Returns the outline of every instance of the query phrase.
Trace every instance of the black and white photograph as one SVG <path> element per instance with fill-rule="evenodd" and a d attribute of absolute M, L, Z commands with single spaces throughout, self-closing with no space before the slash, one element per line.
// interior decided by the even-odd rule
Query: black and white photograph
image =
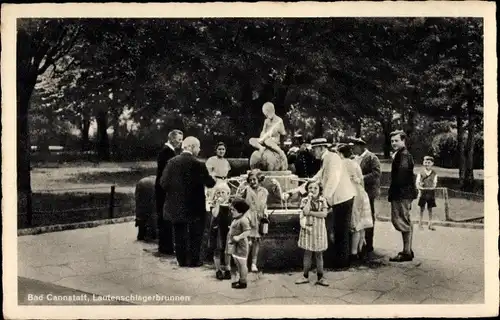
<path fill-rule="evenodd" d="M 180 318 L 397 316 L 401 317 L 498 316 L 499 287 L 497 174 L 496 23 L 494 2 L 448 2 L 394 3 L 269 3 L 141 4 L 2 5 L 2 198 L 5 311 L 12 318 L 46 318 L 145 317 Z"/>

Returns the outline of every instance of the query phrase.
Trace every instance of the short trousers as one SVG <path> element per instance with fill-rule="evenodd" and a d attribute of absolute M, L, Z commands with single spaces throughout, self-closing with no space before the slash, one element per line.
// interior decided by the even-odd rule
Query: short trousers
<path fill-rule="evenodd" d="M 210 232 L 209 243 L 209 248 L 214 251 L 214 255 L 219 256 L 225 251 L 225 241 L 223 240 L 218 228 L 211 228 Z"/>
<path fill-rule="evenodd" d="M 248 240 L 253 243 L 253 242 L 257 243 L 260 242 L 261 238 L 262 237 L 254 237 L 250 236 L 249 238 L 248 236 Z"/>
<path fill-rule="evenodd" d="M 436 206 L 436 202 L 435 198 L 428 198 L 420 197 L 418 201 L 418 206 L 424 209 L 427 204 L 427 208 L 435 208 Z"/>
<path fill-rule="evenodd" d="M 401 200 L 396 200 L 391 202 L 391 219 L 392 223 L 396 230 L 403 232 L 407 232 L 411 231 L 411 219 L 410 215 L 411 207 L 412 200 L 406 199 Z"/>

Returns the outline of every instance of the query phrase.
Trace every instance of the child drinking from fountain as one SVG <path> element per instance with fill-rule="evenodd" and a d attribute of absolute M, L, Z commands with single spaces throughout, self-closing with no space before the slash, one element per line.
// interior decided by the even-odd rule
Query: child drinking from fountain
<path fill-rule="evenodd" d="M 259 251 L 261 236 L 259 233 L 260 221 L 262 218 L 267 217 L 267 205 L 268 193 L 267 189 L 261 186 L 261 182 L 265 179 L 259 169 L 254 169 L 248 174 L 247 181 L 247 185 L 240 190 L 239 194 L 248 204 L 250 208 L 247 214 L 246 214 L 250 222 L 251 230 L 249 238 L 250 249 L 251 267 L 251 272 L 258 272 L 257 261 Z"/>
<path fill-rule="evenodd" d="M 300 206 L 302 210 L 300 218 L 300 223 L 301 227 L 298 242 L 298 246 L 304 250 L 303 265 L 304 265 L 303 276 L 294 283 L 299 284 L 309 283 L 309 274 L 312 264 L 312 256 L 315 255 L 318 280 L 316 284 L 324 286 L 329 285 L 324 277 L 323 264 L 323 252 L 328 248 L 327 231 L 325 221 L 328 207 L 327 200 L 321 194 L 321 188 L 318 182 L 311 181 L 306 184 L 306 189 L 308 193 L 307 197 L 303 198 Z"/>
<path fill-rule="evenodd" d="M 248 218 L 244 215 L 248 212 L 250 207 L 244 199 L 236 198 L 231 201 L 231 203 L 229 207 L 233 220 L 232 220 L 227 238 L 226 255 L 231 257 L 232 265 L 231 271 L 233 278 L 231 286 L 236 289 L 243 289 L 247 287 L 247 273 L 248 275 L 247 259 L 249 246 L 248 241 L 248 236 L 251 231 Z"/>
<path fill-rule="evenodd" d="M 232 218 L 229 209 L 230 186 L 225 182 L 218 182 L 213 189 L 213 197 L 211 203 L 211 210 L 212 216 L 210 233 L 209 244 L 210 249 L 214 251 L 214 263 L 216 271 L 216 277 L 218 280 L 231 279 L 230 268 L 230 256 L 225 256 L 225 250 L 229 228 Z"/>

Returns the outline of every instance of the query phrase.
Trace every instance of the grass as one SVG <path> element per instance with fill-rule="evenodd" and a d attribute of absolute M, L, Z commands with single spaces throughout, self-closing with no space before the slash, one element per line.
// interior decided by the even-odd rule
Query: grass
<path fill-rule="evenodd" d="M 482 218 L 484 217 L 484 203 L 465 199 L 450 198 L 448 203 L 449 207 L 449 214 L 452 221 L 459 222 L 471 219 Z M 381 199 L 375 203 L 375 211 L 378 216 L 390 217 L 390 203 L 385 199 Z M 446 221 L 444 206 L 445 208 L 444 199 L 437 199 L 436 201 L 437 207 L 433 209 L 433 219 L 440 221 Z M 417 204 L 416 199 L 412 204 L 411 216 L 413 220 L 418 220 L 420 217 L 420 209 Z M 428 213 L 426 209 L 424 213 L 424 220 L 428 220 Z"/>
<path fill-rule="evenodd" d="M 110 218 L 109 208 L 110 206 L 110 195 L 105 193 L 34 193 L 32 198 L 33 212 L 32 224 L 28 227 L 35 227 L 57 224 L 65 224 L 106 219 Z M 113 215 L 114 218 L 130 216 L 135 214 L 135 200 L 132 194 L 120 193 L 115 193 Z M 26 215 L 20 215 L 18 218 L 18 228 L 28 228 Z"/>
<path fill-rule="evenodd" d="M 53 168 L 47 166 L 43 168 L 37 167 L 32 170 L 33 206 L 34 213 L 32 226 L 41 226 L 97 220 L 109 218 L 109 194 L 111 185 L 117 185 L 117 190 L 114 217 L 119 217 L 135 215 L 135 203 L 133 194 L 135 185 L 141 178 L 156 174 L 156 164 L 153 160 L 143 162 L 115 163 L 101 163 L 97 165 L 88 163 L 70 164 L 63 164 Z M 484 216 L 484 203 L 479 196 L 476 201 L 461 198 L 460 193 L 450 192 L 449 207 L 449 212 L 452 219 L 457 221 Z M 442 179 L 442 183 L 449 183 L 446 187 L 454 189 L 453 184 L 458 177 L 458 170 L 435 168 Z M 390 205 L 386 200 L 386 196 L 382 195 L 376 203 L 377 213 L 386 216 L 390 215 Z M 435 213 L 437 219 L 445 220 L 444 201 L 438 197 Z M 382 163 L 383 176 L 382 184 L 386 186 L 391 164 Z M 416 219 L 419 215 L 419 210 L 415 201 L 413 207 L 412 214 Z M 483 170 L 475 170 L 478 180 L 478 184 L 482 182 Z M 22 228 L 26 226 L 25 216 L 20 216 L 18 226 Z M 86 192 L 76 191 L 70 189 L 87 188 Z M 245 160 L 236 160 L 241 164 L 245 164 Z M 243 172 L 247 169 L 243 167 L 238 170 Z M 46 190 L 59 190 L 50 192 Z"/>

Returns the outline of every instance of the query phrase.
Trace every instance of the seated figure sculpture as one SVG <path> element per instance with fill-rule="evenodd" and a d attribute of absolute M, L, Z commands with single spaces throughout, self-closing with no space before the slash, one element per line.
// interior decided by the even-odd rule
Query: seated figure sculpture
<path fill-rule="evenodd" d="M 262 112 L 266 117 L 261 134 L 259 138 L 251 138 L 249 142 L 253 147 L 257 149 L 251 156 L 250 161 L 250 169 L 260 169 L 263 171 L 282 171 L 288 169 L 288 163 L 286 155 L 279 145 L 281 136 L 286 134 L 283 121 L 280 117 L 276 115 L 274 105 L 270 102 L 266 102 L 263 106 Z"/>

